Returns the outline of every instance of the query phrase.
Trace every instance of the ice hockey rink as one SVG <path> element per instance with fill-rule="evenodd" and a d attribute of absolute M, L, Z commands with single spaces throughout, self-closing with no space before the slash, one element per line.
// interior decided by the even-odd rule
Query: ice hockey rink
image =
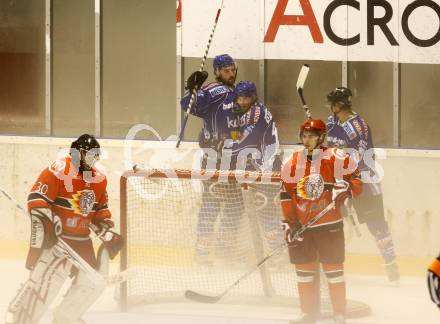
<path fill-rule="evenodd" d="M 112 323 L 137 324 L 145 323 L 158 324 L 203 324 L 207 323 L 216 324 L 258 324 L 288 324 L 290 319 L 294 319 L 298 312 L 297 308 L 261 306 L 257 307 L 219 304 L 204 304 L 192 302 L 153 304 L 148 306 L 136 307 L 126 312 L 121 312 L 115 297 L 115 287 L 107 287 L 105 293 L 83 318 L 89 323 Z M 383 276 L 373 275 L 347 275 L 347 282 L 348 298 L 362 301 L 368 304 L 372 311 L 371 315 L 355 319 L 349 319 L 347 323 L 372 324 L 393 324 L 414 323 L 433 324 L 439 322 L 439 310 L 430 302 L 426 287 L 425 277 L 403 276 L 399 287 L 390 285 Z M 24 268 L 22 260 L 2 260 L 0 266 L 2 275 L 0 279 L 1 294 L 0 299 L 0 318 L 4 319 L 6 307 L 18 288 L 20 283 L 24 281 L 27 276 L 27 272 Z M 49 312 L 43 319 L 41 323 L 51 323 L 51 313 Z M 318 323 L 332 323 L 332 320 L 323 320 Z"/>
<path fill-rule="evenodd" d="M 350 224 L 345 224 L 346 251 L 345 274 L 348 300 L 363 303 L 371 312 L 366 316 L 346 319 L 348 324 L 440 324 L 440 311 L 430 299 L 426 280 L 427 268 L 440 251 L 440 206 L 438 197 L 440 178 L 440 113 L 438 96 L 440 87 L 440 0 L 350 0 L 27 0 L 0 0 L 0 186 L 12 199 L 0 192 L 0 323 L 4 323 L 7 306 L 29 274 L 24 265 L 29 244 L 30 219 L 13 205 L 25 207 L 28 194 L 39 173 L 57 159 L 68 155 L 71 144 L 80 134 L 94 134 L 102 148 L 99 165 L 107 176 L 109 205 L 117 232 L 124 234 L 122 223 L 132 223 L 125 228 L 126 250 L 135 251 L 127 266 L 149 268 L 132 286 L 153 298 L 146 304 L 131 305 L 126 311 L 120 308 L 121 290 L 120 286 L 109 286 L 83 317 L 87 324 L 287 324 L 300 314 L 297 300 L 288 305 L 290 293 L 295 294 L 296 280 L 292 266 L 287 272 L 272 259 L 266 267 L 275 267 L 273 288 L 290 291 L 283 297 L 283 306 L 268 297 L 259 303 L 229 298 L 244 291 L 253 297 L 262 297 L 268 277 L 260 268 L 216 304 L 197 303 L 184 298 L 185 289 L 204 289 L 219 294 L 266 255 L 268 244 L 259 226 L 256 245 L 251 221 L 257 218 L 254 205 L 241 214 L 240 226 L 230 225 L 229 229 L 242 231 L 236 244 L 217 259 L 231 261 L 232 266 L 208 271 L 193 268 L 196 242 L 200 233 L 196 229 L 201 209 L 200 178 L 195 187 L 183 187 L 183 177 L 172 178 L 164 188 L 174 198 L 167 200 L 155 195 L 161 181 L 151 181 L 149 190 L 141 178 L 137 184 L 141 191 L 124 192 L 121 188 L 122 176 L 137 166 L 146 171 L 161 169 L 190 172 L 200 167 L 199 134 L 204 121 L 191 115 L 186 125 L 180 101 L 184 95 L 187 78 L 201 67 L 210 74 L 204 85 L 216 81 L 213 60 L 216 55 L 228 53 L 236 60 L 237 81 L 252 80 L 256 85 L 258 97 L 268 108 L 275 122 L 281 151 L 285 160 L 298 148 L 299 128 L 306 118 L 297 87 L 301 67 L 308 65 L 310 69 L 303 93 L 313 117 L 325 121 L 331 114 L 325 96 L 336 87 L 349 87 L 353 93 L 353 110 L 368 121 L 374 141 L 376 162 L 383 170 L 380 186 L 383 193 L 384 215 L 391 232 L 401 277 L 399 285 L 389 283 L 375 240 L 364 224 L 357 224 L 360 236 Z M 69 280 L 39 324 L 51 324 L 53 311 L 68 288 Z M 219 230 L 213 248 L 210 254 L 222 254 Z M 120 271 L 119 255 L 111 264 L 111 274 Z M 184 126 L 183 141 L 178 149 L 175 142 Z M 120 208 L 130 196 L 134 207 Z M 155 297 L 167 293 L 174 288 L 170 299 Z M 331 324 L 333 320 L 328 316 L 317 324 Z M 247 184 L 239 190 L 250 191 Z"/>

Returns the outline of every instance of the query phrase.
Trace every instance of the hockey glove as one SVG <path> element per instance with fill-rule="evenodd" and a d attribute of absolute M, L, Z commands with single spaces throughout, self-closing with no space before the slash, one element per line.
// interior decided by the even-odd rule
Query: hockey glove
<path fill-rule="evenodd" d="M 301 226 L 300 222 L 296 221 L 297 222 L 290 222 L 285 220 L 283 221 L 282 222 L 282 228 L 284 232 L 284 238 L 287 243 L 293 243 L 294 241 L 294 239 L 293 239 L 297 231 L 300 230 Z"/>
<path fill-rule="evenodd" d="M 31 248 L 35 248 L 46 249 L 52 248 L 57 242 L 57 237 L 61 234 L 62 230 L 62 224 L 60 218 L 57 216 L 52 214 L 51 208 L 34 208 L 30 210 L 31 222 L 31 237 L 30 244 Z"/>
<path fill-rule="evenodd" d="M 336 206 L 340 206 L 344 204 L 346 200 L 352 197 L 349 183 L 347 181 L 341 180 L 336 180 L 336 181 L 333 186 L 332 194 L 332 198 L 335 202 Z"/>
<path fill-rule="evenodd" d="M 114 223 L 111 219 L 107 218 L 103 218 L 105 219 L 101 219 L 96 223 L 97 228 L 95 231 L 96 235 L 99 237 L 104 236 L 110 229 L 114 227 Z"/>
<path fill-rule="evenodd" d="M 200 88 L 206 80 L 208 77 L 208 72 L 204 71 L 196 71 L 191 74 L 188 78 L 186 82 L 186 86 L 185 89 L 189 91 L 191 94 L 196 88 L 196 90 Z"/>
<path fill-rule="evenodd" d="M 428 269 L 428 277 L 427 275 L 428 288 L 430 295 L 432 301 L 440 308 L 440 256 L 432 262 Z"/>
<path fill-rule="evenodd" d="M 114 259 L 122 248 L 124 247 L 124 242 L 122 236 L 110 230 L 106 232 L 106 234 L 102 237 L 102 241 L 104 246 L 108 252 L 109 254 L 110 259 Z"/>

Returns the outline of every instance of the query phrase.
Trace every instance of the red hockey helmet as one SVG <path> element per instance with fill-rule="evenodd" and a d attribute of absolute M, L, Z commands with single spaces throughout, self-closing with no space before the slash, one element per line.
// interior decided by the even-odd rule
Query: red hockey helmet
<path fill-rule="evenodd" d="M 307 119 L 300 127 L 300 141 L 302 141 L 303 132 L 306 131 L 310 131 L 315 133 L 319 136 L 318 145 L 322 144 L 324 142 L 327 131 L 326 125 L 322 120 L 316 119 Z"/>
<path fill-rule="evenodd" d="M 301 135 L 304 131 L 311 131 L 315 132 L 319 135 L 325 135 L 327 132 L 326 125 L 322 120 L 316 119 L 308 119 L 302 124 L 300 128 L 300 131 Z"/>

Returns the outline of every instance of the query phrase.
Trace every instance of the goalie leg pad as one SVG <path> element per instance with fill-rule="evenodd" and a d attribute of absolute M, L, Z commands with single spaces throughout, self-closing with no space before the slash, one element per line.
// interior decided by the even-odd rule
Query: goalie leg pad
<path fill-rule="evenodd" d="M 6 323 L 11 324 L 30 324 L 37 323 L 49 306 L 60 290 L 64 282 L 67 278 L 71 270 L 71 265 L 63 258 L 53 253 L 52 249 L 50 250 L 44 250 L 42 254 L 31 273 L 29 278 L 21 288 L 10 304 L 7 311 L 7 318 Z"/>
<path fill-rule="evenodd" d="M 64 297 L 62 303 L 54 310 L 54 323 L 73 324 L 81 323 L 81 317 L 100 296 L 105 288 L 105 284 L 98 284 L 90 280 L 84 272 L 79 271 L 70 288 Z"/>

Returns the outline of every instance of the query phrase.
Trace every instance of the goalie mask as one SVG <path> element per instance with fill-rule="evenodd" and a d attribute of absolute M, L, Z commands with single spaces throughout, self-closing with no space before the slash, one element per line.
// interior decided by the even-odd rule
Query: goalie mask
<path fill-rule="evenodd" d="M 90 171 L 94 165 L 99 159 L 100 153 L 100 145 L 94 136 L 87 134 L 83 134 L 76 140 L 71 144 L 70 153 L 73 163 L 77 166 L 79 162 L 79 171 Z"/>
<path fill-rule="evenodd" d="M 257 100 L 257 93 L 255 84 L 251 81 L 240 81 L 236 86 L 234 90 L 234 105 L 232 109 L 234 113 L 239 114 L 244 114 L 254 105 Z"/>
<path fill-rule="evenodd" d="M 345 87 L 337 87 L 337 88 L 331 91 L 327 96 L 327 102 L 331 105 L 340 104 L 340 108 L 348 110 L 351 109 L 352 105 L 352 93 L 350 89 Z"/>

